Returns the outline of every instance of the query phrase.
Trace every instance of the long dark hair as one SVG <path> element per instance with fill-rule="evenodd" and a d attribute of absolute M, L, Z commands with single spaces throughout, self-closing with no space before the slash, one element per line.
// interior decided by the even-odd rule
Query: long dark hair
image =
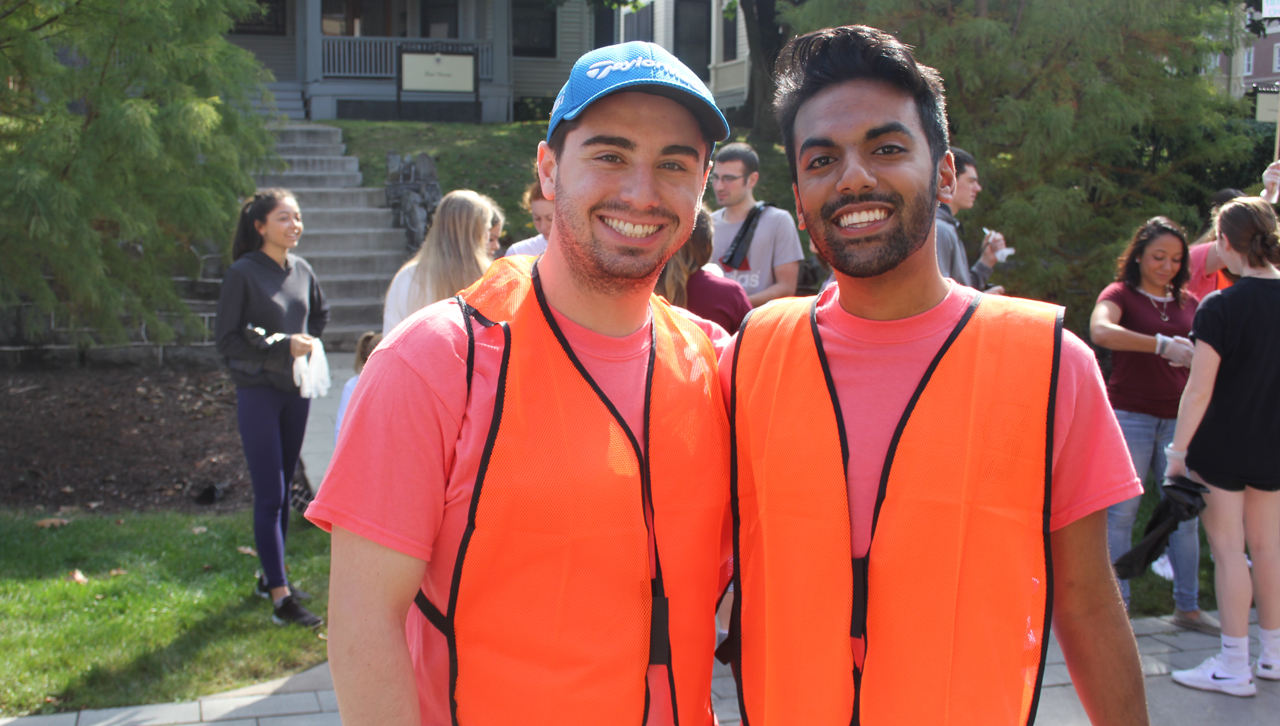
<path fill-rule="evenodd" d="M 258 191 L 243 204 L 236 227 L 232 248 L 233 260 L 237 260 L 245 254 L 261 249 L 263 242 L 262 236 L 256 228 L 255 222 L 265 222 L 269 214 L 274 211 L 282 199 L 295 198 L 291 191 L 281 188 L 270 188 Z"/>
<path fill-rule="evenodd" d="M 1190 278 L 1188 246 L 1186 234 L 1182 227 L 1167 217 L 1159 216 L 1150 219 L 1138 228 L 1124 252 L 1117 259 L 1116 281 L 1123 282 L 1133 290 L 1141 290 L 1141 276 L 1140 261 L 1148 245 L 1157 238 L 1164 235 L 1173 235 L 1181 242 L 1182 258 L 1178 271 L 1171 280 L 1172 296 L 1180 308 L 1183 304 L 1183 288 Z"/>
<path fill-rule="evenodd" d="M 1224 236 L 1233 250 L 1246 256 L 1248 265 L 1255 268 L 1262 268 L 1269 262 L 1280 266 L 1280 238 L 1277 233 L 1277 219 L 1273 206 L 1259 197 L 1244 197 L 1227 202 L 1217 212 L 1214 222 L 1219 233 Z"/>

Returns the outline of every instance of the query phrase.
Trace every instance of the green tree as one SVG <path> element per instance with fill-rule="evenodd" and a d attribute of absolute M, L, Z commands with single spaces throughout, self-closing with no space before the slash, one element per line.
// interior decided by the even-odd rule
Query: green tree
<path fill-rule="evenodd" d="M 984 226 L 1002 230 L 1017 251 L 1011 271 L 998 273 L 1013 293 L 1067 305 L 1069 327 L 1083 333 L 1096 295 L 1114 275 L 1114 259 L 1138 224 L 1157 213 L 1169 216 L 1194 231 L 1201 227 L 1209 195 L 1221 186 L 1254 187 L 1262 168 L 1243 168 L 1253 159 L 1259 135 L 1253 121 L 1245 121 L 1246 103 L 1220 95 L 1204 71 L 1226 49 L 1224 28 L 1241 21 L 1224 3 L 1207 0 L 852 0 L 810 0 L 787 10 L 783 18 L 800 32 L 852 22 L 883 28 L 916 48 L 917 59 L 940 70 L 945 82 L 953 142 L 976 155 L 985 191 L 967 222 L 972 237 Z"/>
<path fill-rule="evenodd" d="M 95 331 L 98 341 L 123 341 L 129 328 L 143 323 L 151 340 L 172 340 L 175 328 L 164 319 L 183 318 L 188 333 L 202 330 L 175 290 L 173 274 L 198 270 L 198 244 L 212 241 L 225 248 L 241 197 L 253 191 L 252 172 L 266 162 L 273 143 L 264 121 L 250 105 L 270 76 L 251 55 L 222 38 L 235 21 L 261 9 L 251 0 L 0 0 L 0 175 L 0 305 L 10 311 L 26 307 L 55 315 L 58 327 Z M 49 320 L 48 315 L 23 315 L 26 324 Z M 46 331 L 27 330 L 27 339 L 41 339 Z M 82 345 L 95 337 L 84 332 L 77 336 Z"/>

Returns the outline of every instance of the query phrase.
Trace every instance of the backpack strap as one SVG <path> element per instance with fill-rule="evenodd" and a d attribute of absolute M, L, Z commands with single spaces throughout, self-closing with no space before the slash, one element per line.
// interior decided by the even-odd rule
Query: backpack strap
<path fill-rule="evenodd" d="M 718 261 L 725 267 L 736 270 L 740 269 L 748 253 L 760 218 L 765 207 L 773 206 L 763 201 L 757 201 L 748 213 L 742 225 L 726 253 Z"/>

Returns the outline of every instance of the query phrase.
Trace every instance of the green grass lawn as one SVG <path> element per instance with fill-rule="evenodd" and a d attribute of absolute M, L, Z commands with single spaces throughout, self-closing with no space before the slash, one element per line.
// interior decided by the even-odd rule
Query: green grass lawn
<path fill-rule="evenodd" d="M 435 160 L 442 190 L 471 189 L 491 196 L 502 206 L 508 221 L 505 230 L 514 242 L 536 234 L 529 214 L 519 206 L 520 197 L 527 185 L 534 180 L 534 165 L 538 143 L 546 138 L 546 122 L 527 122 L 479 125 L 458 123 L 384 122 L 338 120 L 323 123 L 342 128 L 348 154 L 358 156 L 365 186 L 382 186 L 386 173 L 386 154 L 390 151 L 411 155 L 428 152 Z M 781 146 L 756 148 L 761 158 L 761 180 L 756 190 L 756 198 L 767 201 L 794 214 L 794 201 L 786 158 Z M 716 209 L 715 198 L 708 185 L 707 208 Z M 807 234 L 801 231 L 801 241 L 807 252 Z M 745 129 L 734 139 L 745 141 Z"/>
<path fill-rule="evenodd" d="M 46 516 L 0 510 L 0 712 L 4 716 L 186 700 L 293 673 L 326 660 L 326 644 L 319 631 L 273 625 L 268 603 L 252 594 L 259 559 L 238 552 L 238 546 L 253 546 L 251 511 L 216 516 L 172 513 L 76 515 L 68 526 L 42 530 L 34 522 Z M 307 606 L 322 617 L 326 612 L 329 559 L 329 536 L 294 515 L 288 546 L 291 581 L 316 596 Z M 68 573 L 78 569 L 90 580 L 85 585 L 69 581 Z"/>

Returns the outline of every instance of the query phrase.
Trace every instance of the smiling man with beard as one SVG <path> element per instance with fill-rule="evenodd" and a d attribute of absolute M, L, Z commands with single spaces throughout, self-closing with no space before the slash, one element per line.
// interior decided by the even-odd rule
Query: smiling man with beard
<path fill-rule="evenodd" d="M 721 381 L 730 405 L 736 572 L 732 635 L 721 655 L 735 662 L 743 725 L 959 724 L 1015 726 L 1035 719 L 1052 623 L 1080 698 L 1094 724 L 1146 724 L 1139 655 L 1107 557 L 1105 507 L 1141 492 L 1091 351 L 1062 327 L 1062 309 L 1042 303 L 982 294 L 941 277 L 935 252 L 934 208 L 955 189 L 941 81 L 936 71 L 916 63 L 908 48 L 883 31 L 856 26 L 819 31 L 792 40 L 778 58 L 776 108 L 793 176 L 797 210 L 819 254 L 834 267 L 837 283 L 816 297 L 776 301 L 753 312 L 721 360 Z"/>
<path fill-rule="evenodd" d="M 554 203 L 553 234 L 545 254 L 498 259 L 475 285 L 406 319 L 373 353 L 356 388 L 330 470 L 307 516 L 333 533 L 330 607 L 330 660 L 341 718 L 347 726 L 401 724 L 589 724 L 606 720 L 655 726 L 712 725 L 710 690 L 715 606 L 728 547 L 728 423 L 715 375 L 717 346 L 728 339 L 722 328 L 673 308 L 651 293 L 663 266 L 692 232 L 714 144 L 728 136 L 728 127 L 706 88 L 690 70 L 656 44 L 631 43 L 594 50 L 577 61 L 553 108 L 547 139 L 537 150 L 542 194 Z"/>

